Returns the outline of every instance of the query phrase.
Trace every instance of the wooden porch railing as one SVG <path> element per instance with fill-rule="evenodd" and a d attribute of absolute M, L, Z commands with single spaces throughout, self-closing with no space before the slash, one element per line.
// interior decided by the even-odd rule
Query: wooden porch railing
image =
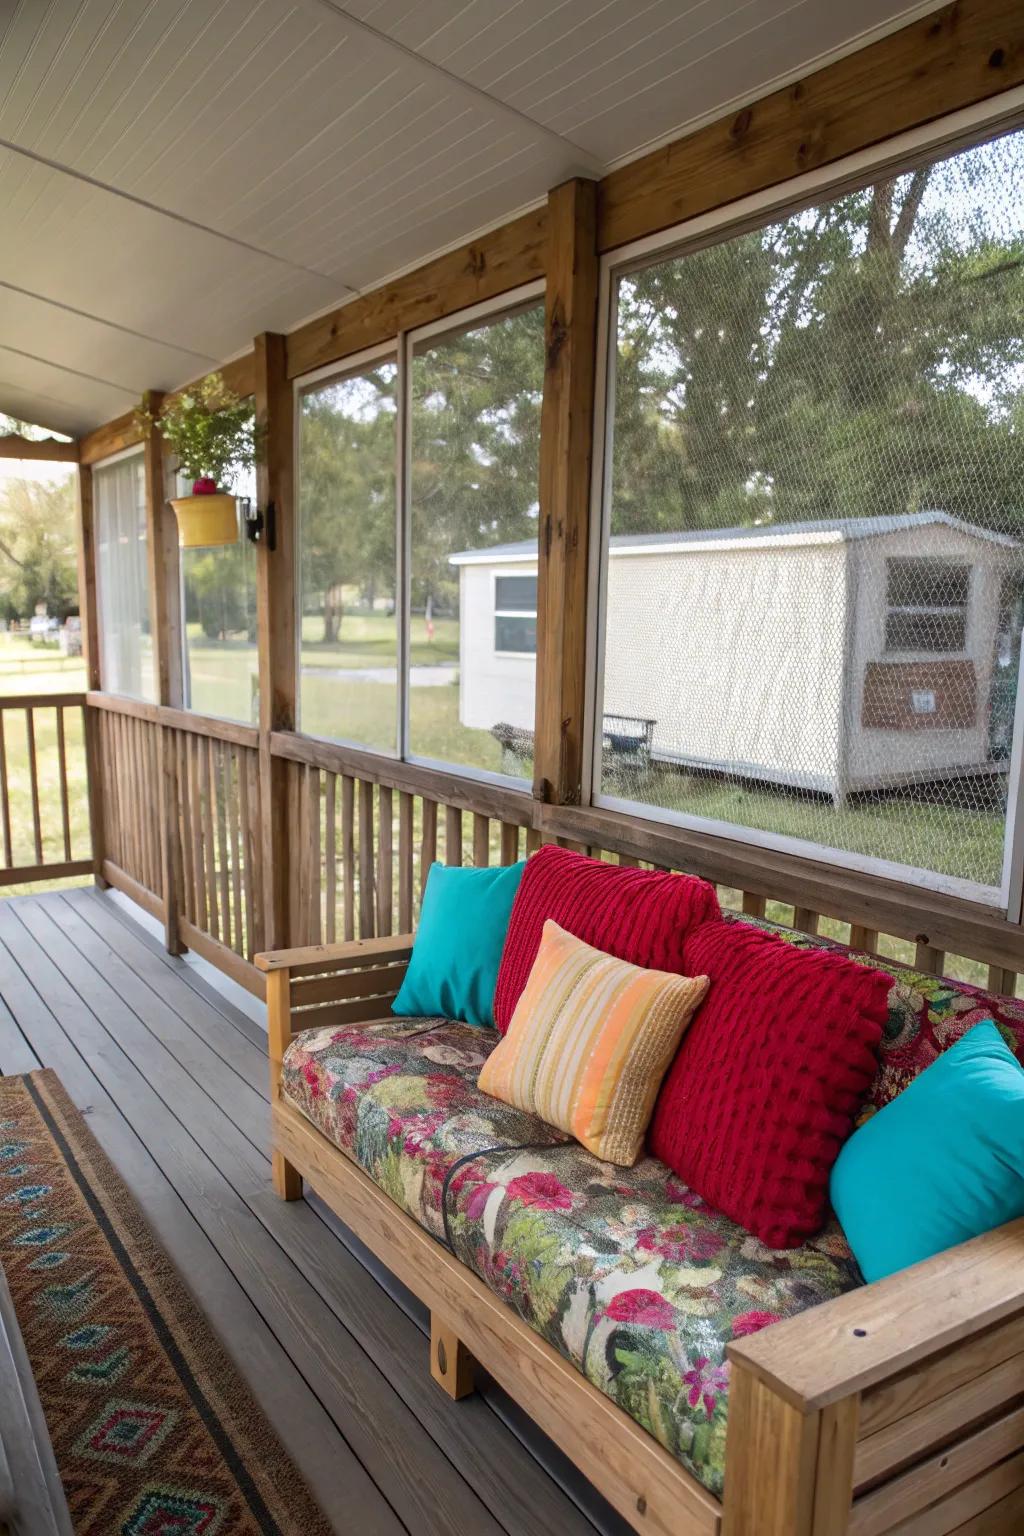
<path fill-rule="evenodd" d="M 264 737 L 264 759 L 278 762 L 287 802 L 288 936 L 292 945 L 387 936 L 414 928 L 427 872 L 435 858 L 451 864 L 510 864 L 549 840 L 624 864 L 697 873 L 715 883 L 724 906 L 834 937 L 870 952 L 1012 995 L 1024 966 L 1024 932 L 1004 917 L 970 902 L 760 848 L 611 811 L 542 804 L 522 791 L 285 732 Z M 171 949 L 191 948 L 260 996 L 264 982 L 251 961 L 266 944 L 270 876 L 264 842 L 268 816 L 258 729 L 102 693 L 0 699 L 0 805 L 4 858 L 0 883 L 94 871 L 165 923 Z M 43 816 L 41 785 L 56 783 L 61 818 Z"/>
<path fill-rule="evenodd" d="M 0 854 L 0 887 L 87 874 L 94 870 L 92 823 L 96 811 L 90 792 L 95 777 L 89 773 L 88 761 L 92 747 L 85 693 L 61 693 L 0 696 Z"/>

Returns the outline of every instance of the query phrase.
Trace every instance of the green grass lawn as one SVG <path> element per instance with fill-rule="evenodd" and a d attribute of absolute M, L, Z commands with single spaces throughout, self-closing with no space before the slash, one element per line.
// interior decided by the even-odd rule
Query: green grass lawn
<path fill-rule="evenodd" d="M 81 658 L 63 658 L 55 646 L 37 646 L 20 637 L 0 633 L 0 695 L 21 697 L 29 695 L 80 691 L 85 688 L 85 668 Z M 15 708 L 4 712 L 4 743 L 11 836 L 11 863 L 14 867 L 36 863 L 25 713 Z M 56 709 L 39 706 L 33 711 L 43 856 L 46 863 L 63 862 L 64 856 Z M 86 770 L 80 710 L 64 710 L 72 859 L 90 856 Z M 13 886 L 1 888 L 6 895 L 42 887 Z M 82 878 L 66 883 L 85 883 Z"/>

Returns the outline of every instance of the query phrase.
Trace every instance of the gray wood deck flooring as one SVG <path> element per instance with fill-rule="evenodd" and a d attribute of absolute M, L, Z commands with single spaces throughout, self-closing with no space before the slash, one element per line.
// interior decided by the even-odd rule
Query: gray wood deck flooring
<path fill-rule="evenodd" d="M 203 963 L 166 956 L 157 938 L 110 893 L 80 889 L 0 899 L 0 1073 L 53 1066 L 127 1183 L 339 1533 L 430 1536 L 623 1535 L 623 1523 L 494 1385 L 454 1404 L 429 1379 L 425 1312 L 315 1199 L 284 1205 L 269 1188 L 265 1035 L 254 1008 L 237 1007 Z"/>

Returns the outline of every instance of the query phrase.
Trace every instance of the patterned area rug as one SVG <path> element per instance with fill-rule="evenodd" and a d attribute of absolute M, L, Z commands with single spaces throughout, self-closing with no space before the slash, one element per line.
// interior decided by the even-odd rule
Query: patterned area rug
<path fill-rule="evenodd" d="M 88 1536 L 328 1536 L 331 1531 L 269 1425 L 149 1230 L 128 1191 L 51 1070 L 0 1079 L 0 1253 L 42 1402 L 76 1533 Z"/>

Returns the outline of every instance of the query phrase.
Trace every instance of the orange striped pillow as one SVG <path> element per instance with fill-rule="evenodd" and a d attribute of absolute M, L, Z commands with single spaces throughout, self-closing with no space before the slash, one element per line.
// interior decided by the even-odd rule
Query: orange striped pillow
<path fill-rule="evenodd" d="M 706 975 L 694 979 L 670 973 L 643 969 L 608 955 L 575 938 L 549 919 L 545 922 L 539 951 L 506 1033 L 484 1065 L 478 1081 L 482 1091 L 539 1117 L 572 1135 L 600 1159 L 627 1167 L 638 1160 L 661 1081 L 676 1053 L 683 1033 L 709 987 Z"/>

